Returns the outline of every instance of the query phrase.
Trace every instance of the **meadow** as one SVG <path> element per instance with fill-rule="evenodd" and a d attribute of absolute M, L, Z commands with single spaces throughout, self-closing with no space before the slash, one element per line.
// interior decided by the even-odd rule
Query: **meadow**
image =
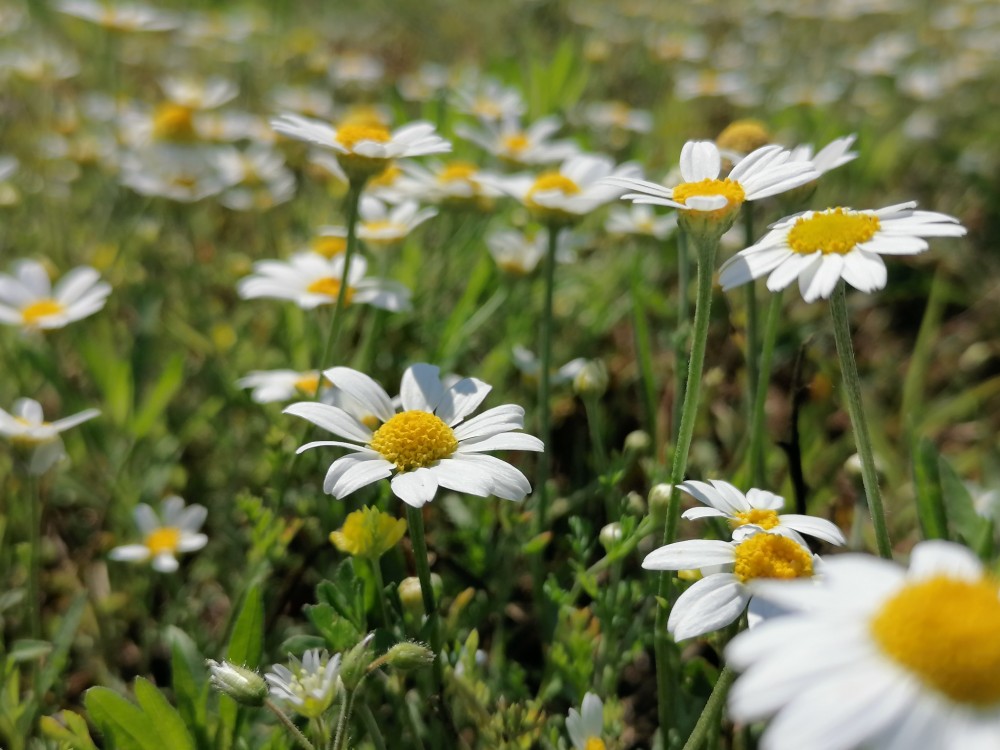
<path fill-rule="evenodd" d="M 105 3 L 100 0 L 0 1 L 0 749 L 9 750 L 151 750 L 463 748 L 567 750 L 1000 747 L 999 424 L 1000 69 L 1000 8 L 988 0 L 830 2 L 599 0 Z"/>

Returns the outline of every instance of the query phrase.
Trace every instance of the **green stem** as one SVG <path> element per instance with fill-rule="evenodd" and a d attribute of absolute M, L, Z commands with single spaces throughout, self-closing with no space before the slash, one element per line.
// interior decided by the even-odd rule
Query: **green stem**
<path fill-rule="evenodd" d="M 607 469 L 608 461 L 603 441 L 600 405 L 600 398 L 593 395 L 585 395 L 583 399 L 592 445 L 594 468 L 598 475 L 602 476 Z M 610 499 L 612 493 L 607 493 Z M 609 517 L 609 521 L 614 519 Z"/>
<path fill-rule="evenodd" d="M 862 476 L 870 513 L 873 521 L 879 555 L 886 559 L 892 559 L 892 548 L 887 529 L 874 456 L 862 399 L 861 387 L 853 350 L 847 307 L 845 283 L 840 281 L 831 298 L 831 308 L 836 345 L 840 361 L 845 391 L 856 443 L 862 464 Z"/>
<path fill-rule="evenodd" d="M 370 707 L 363 703 L 359 706 L 358 711 L 364 724 L 369 737 L 376 750 L 387 750 L 386 745 L 377 721 L 371 711 Z"/>
<path fill-rule="evenodd" d="M 330 746 L 330 750 L 341 750 L 348 734 L 347 729 L 357 690 L 345 690 L 344 696 L 343 705 L 332 744 Z"/>
<path fill-rule="evenodd" d="M 672 418 L 672 434 L 675 445 L 680 428 L 682 401 L 681 394 L 685 392 L 687 365 L 688 331 L 690 315 L 688 293 L 690 270 L 690 260 L 687 234 L 682 231 L 677 234 L 677 262 L 679 295 L 678 300 L 676 330 L 674 336 L 674 357 L 675 379 Z"/>
<path fill-rule="evenodd" d="M 538 395 L 538 411 L 539 437 L 544 445 L 544 449 L 539 456 L 535 489 L 538 494 L 538 502 L 536 510 L 535 533 L 541 533 L 546 527 L 548 507 L 548 482 L 551 464 L 550 382 L 551 374 L 551 348 L 553 321 L 553 304 L 556 257 L 559 229 L 555 224 L 550 224 L 548 248 L 544 261 L 544 301 L 540 329 L 539 357 L 540 365 Z"/>
<path fill-rule="evenodd" d="M 639 368 L 642 403 L 645 413 L 645 427 L 655 445 L 658 437 L 656 398 L 656 383 L 653 364 L 652 346 L 649 328 L 643 296 L 643 288 L 645 281 L 642 273 L 641 262 L 642 256 L 638 248 L 633 248 L 633 259 L 630 289 L 632 306 L 634 339 Z"/>
<path fill-rule="evenodd" d="M 757 355 L 759 351 L 758 314 L 755 281 L 744 285 L 745 292 L 746 318 L 746 360 L 748 389 L 750 409 L 752 414 L 753 405 L 758 389 L 759 376 Z M 745 233 L 745 248 L 754 245 L 753 204 L 748 202 L 743 204 L 742 209 Z"/>
<path fill-rule="evenodd" d="M 388 614 L 388 609 L 385 602 L 385 595 L 384 591 L 385 587 L 379 559 L 375 558 L 369 560 L 376 589 L 376 605 L 382 626 L 388 629 L 390 625 Z"/>
<path fill-rule="evenodd" d="M 270 699 L 266 699 L 264 704 L 278 719 L 288 731 L 300 746 L 306 750 L 315 750 L 313 745 L 302 733 L 286 714 Z"/>
<path fill-rule="evenodd" d="M 769 384 L 776 338 L 782 303 L 782 290 L 772 294 L 769 302 L 762 346 L 756 391 L 755 390 L 750 423 L 750 442 L 749 453 L 751 477 L 751 487 L 761 487 L 765 480 L 765 472 L 764 449 L 766 429 L 764 424 L 766 399 Z"/>
<path fill-rule="evenodd" d="M 422 599 L 425 612 L 430 624 L 430 632 L 431 648 L 435 655 L 434 668 L 435 690 L 441 690 L 443 683 L 442 650 L 442 640 L 440 622 L 434 595 L 429 567 L 422 514 L 420 509 L 407 504 L 407 518 L 416 569 L 421 588 Z"/>
<path fill-rule="evenodd" d="M 30 474 L 26 480 L 28 492 L 29 516 L 29 579 L 28 583 L 29 611 L 29 622 L 31 638 L 40 639 L 42 634 L 41 625 L 40 551 L 41 539 L 42 504 L 38 478 Z"/>
<path fill-rule="evenodd" d="M 683 747 L 683 750 L 700 750 L 710 730 L 717 726 L 722 709 L 729 690 L 736 678 L 735 672 L 730 668 L 726 666 L 719 675 L 712 692 L 695 726 Z"/>

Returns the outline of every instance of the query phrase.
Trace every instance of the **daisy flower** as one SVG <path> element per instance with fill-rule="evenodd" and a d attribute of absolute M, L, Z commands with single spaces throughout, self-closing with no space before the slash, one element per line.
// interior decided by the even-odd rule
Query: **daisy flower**
<path fill-rule="evenodd" d="M 496 175 L 484 171 L 471 162 L 461 161 L 453 161 L 445 163 L 439 162 L 425 166 L 412 162 L 404 163 L 401 168 L 405 176 L 400 182 L 399 190 L 429 202 L 442 204 L 450 208 L 461 209 L 469 208 L 481 211 L 491 211 L 495 199 L 501 195 L 500 191 L 489 183 L 496 180 Z"/>
<path fill-rule="evenodd" d="M 312 309 L 324 304 L 335 304 L 343 281 L 345 255 L 336 255 L 328 260 L 314 252 L 295 254 L 288 262 L 275 260 L 258 261 L 254 265 L 254 273 L 240 281 L 237 288 L 242 299 L 264 298 L 292 300 L 302 309 Z M 368 263 L 362 256 L 352 258 L 345 301 L 349 304 L 367 304 L 394 312 L 406 311 L 410 308 L 409 291 L 399 283 L 376 278 L 365 278 Z"/>
<path fill-rule="evenodd" d="M 606 179 L 613 185 L 637 191 L 621 197 L 635 202 L 672 207 L 681 210 L 681 220 L 689 230 L 699 236 L 707 233 L 718 237 L 731 226 L 744 202 L 768 197 L 797 187 L 818 177 L 819 173 L 809 161 L 792 161 L 790 152 L 777 145 L 764 146 L 750 153 L 735 166 L 726 178 L 720 178 L 722 158 L 717 146 L 712 141 L 688 141 L 682 149 L 680 160 L 681 183 L 672 188 L 646 181 L 615 176 Z"/>
<path fill-rule="evenodd" d="M 763 750 L 847 750 L 864 747 L 873 750 L 911 750 L 915 748 L 992 748 L 1000 746 L 1000 594 L 997 582 L 970 550 L 953 543 L 933 539 L 915 545 L 908 570 L 890 561 L 863 555 L 838 555 L 824 565 L 823 580 L 813 583 L 759 584 L 758 594 L 792 611 L 735 637 L 725 652 L 728 664 L 745 673 L 736 680 L 729 697 L 730 714 L 736 721 L 751 722 L 773 717 L 760 742 Z"/>
<path fill-rule="evenodd" d="M 584 696 L 579 713 L 575 708 L 570 708 L 566 721 L 566 727 L 575 750 L 605 750 L 605 744 L 602 738 L 604 733 L 603 702 L 597 695 L 587 692 Z"/>
<path fill-rule="evenodd" d="M 100 279 L 99 273 L 91 267 L 81 266 L 69 271 L 53 288 L 44 266 L 39 261 L 23 260 L 15 264 L 14 275 L 0 274 L 0 323 L 19 326 L 26 330 L 47 330 L 61 328 L 71 322 L 85 318 L 102 309 L 111 291 L 111 286 Z"/>
<path fill-rule="evenodd" d="M 527 233 L 514 229 L 504 229 L 490 232 L 485 239 L 488 250 L 501 271 L 511 275 L 520 277 L 529 275 L 534 272 L 547 250 L 548 239 L 545 233 L 539 232 Z M 568 229 L 564 229 L 558 234 L 557 242 L 556 261 L 562 263 L 570 263 L 576 259 L 575 249 L 581 242 L 581 237 Z"/>
<path fill-rule="evenodd" d="M 651 113 L 645 110 L 631 108 L 625 103 L 620 101 L 593 102 L 585 107 L 582 113 L 583 118 L 587 124 L 596 129 L 615 129 L 637 133 L 647 133 L 651 131 L 653 126 L 653 118 Z"/>
<path fill-rule="evenodd" d="M 541 369 L 541 364 L 534 353 L 521 345 L 515 345 L 512 350 L 513 363 L 525 382 L 531 384 L 537 384 Z M 550 384 L 554 386 L 566 384 L 572 382 L 587 364 L 587 360 L 583 358 L 575 358 L 557 369 L 554 369 L 550 375 Z"/>
<path fill-rule="evenodd" d="M 725 291 L 768 274 L 767 287 L 772 291 L 782 290 L 797 279 L 802 297 L 808 302 L 829 297 L 841 279 L 860 291 L 870 292 L 883 288 L 887 280 L 887 271 L 881 255 L 917 255 L 929 247 L 923 237 L 960 237 L 967 233 L 955 218 L 940 213 L 915 210 L 916 202 L 908 202 L 877 210 L 856 210 L 838 207 L 820 211 L 808 211 L 778 221 L 760 241 L 729 259 L 720 269 L 720 284 Z"/>
<path fill-rule="evenodd" d="M 419 209 L 417 201 L 409 200 L 391 208 L 379 199 L 369 196 L 362 196 L 359 209 L 359 219 L 357 231 L 358 237 L 369 245 L 383 247 L 395 244 L 406 238 L 416 227 L 438 214 L 437 209 L 431 208 Z"/>
<path fill-rule="evenodd" d="M 155 146 L 125 153 L 122 160 L 120 178 L 121 183 L 141 195 L 164 198 L 184 203 L 196 202 L 217 194 L 234 185 L 239 179 L 240 175 L 226 166 L 233 158 L 229 155 L 230 147 L 204 146 L 188 146 L 173 144 L 162 144 Z"/>
<path fill-rule="evenodd" d="M 236 381 L 237 388 L 251 389 L 251 398 L 257 403 L 270 403 L 290 400 L 296 396 L 305 396 L 312 397 L 316 392 L 319 385 L 320 374 L 319 370 L 301 371 L 286 369 L 266 371 L 253 371 Z"/>
<path fill-rule="evenodd" d="M 45 421 L 41 404 L 33 399 L 23 398 L 15 401 L 11 414 L 0 408 L 0 434 L 9 438 L 15 446 L 30 450 L 31 454 L 28 464 L 28 472 L 35 476 L 43 474 L 65 455 L 64 448 L 59 433 L 100 415 L 100 411 L 96 409 L 88 409 L 71 416 L 51 422 Z"/>
<path fill-rule="evenodd" d="M 627 208 L 619 207 L 612 208 L 605 223 L 605 229 L 609 234 L 651 236 L 659 240 L 665 239 L 673 233 L 677 226 L 677 214 L 670 214 L 658 217 L 650 206 L 644 204 L 636 203 Z"/>
<path fill-rule="evenodd" d="M 175 495 L 163 500 L 160 507 L 161 512 L 159 517 L 151 506 L 141 503 L 133 510 L 133 518 L 143 538 L 142 543 L 119 546 L 110 551 L 109 558 L 116 561 L 144 562 L 152 560 L 152 567 L 159 572 L 168 573 L 175 572 L 179 566 L 177 554 L 198 551 L 209 541 L 206 535 L 198 532 L 207 517 L 207 509 L 198 503 L 186 506 L 183 499 Z"/>
<path fill-rule="evenodd" d="M 667 545 L 651 552 L 643 561 L 642 568 L 649 570 L 699 570 L 704 575 L 683 592 L 674 604 L 668 619 L 668 632 L 678 641 L 711 632 L 735 621 L 751 601 L 752 592 L 748 582 L 768 578 L 789 579 L 811 577 L 819 560 L 802 544 L 788 536 L 765 532 L 755 532 L 738 541 L 727 542 L 719 540 L 688 540 Z"/>
<path fill-rule="evenodd" d="M 841 531 L 829 520 L 807 515 L 778 513 L 784 506 L 784 498 L 764 490 L 750 489 L 745 495 L 729 482 L 711 479 L 710 482 L 687 481 L 677 486 L 708 507 L 697 507 L 686 510 L 681 516 L 688 521 L 710 517 L 726 518 L 734 531 L 751 528 L 787 535 L 804 545 L 800 534 L 813 536 L 834 545 L 845 545 L 846 541 Z"/>
<path fill-rule="evenodd" d="M 286 136 L 330 149 L 334 152 L 340 165 L 351 179 L 362 181 L 384 170 L 393 159 L 449 152 L 452 145 L 436 134 L 433 124 L 423 122 L 414 122 L 390 132 L 386 126 L 372 122 L 361 124 L 344 124 L 338 127 L 334 127 L 321 121 L 292 114 L 285 114 L 271 121 L 274 130 Z"/>
<path fill-rule="evenodd" d="M 348 368 L 334 367 L 323 374 L 382 423 L 374 429 L 340 407 L 313 403 L 296 403 L 285 409 L 285 413 L 299 416 L 349 441 L 320 441 L 300 446 L 299 452 L 322 446 L 344 447 L 354 452 L 331 463 L 324 482 L 324 491 L 340 499 L 369 484 L 391 476 L 391 491 L 412 507 L 420 507 L 433 499 L 439 486 L 469 494 L 515 500 L 523 499 L 531 489 L 526 477 L 514 467 L 482 452 L 494 450 L 544 450 L 540 439 L 515 431 L 523 429 L 524 410 L 518 405 L 500 405 L 466 421 L 492 388 L 476 378 L 464 378 L 447 388 L 441 381 L 438 367 L 419 363 L 407 369 L 401 381 L 399 413 L 385 390 L 367 375 Z"/>
<path fill-rule="evenodd" d="M 482 130 L 460 124 L 456 126 L 455 131 L 459 136 L 479 146 L 495 157 L 512 164 L 527 166 L 548 164 L 564 160 L 578 153 L 579 149 L 573 141 L 565 140 L 554 141 L 549 139 L 561 128 L 561 121 L 553 115 L 539 120 L 524 129 L 516 118 L 505 119 L 496 124 L 486 125 Z"/>
<path fill-rule="evenodd" d="M 160 10 L 154 7 L 136 4 L 113 4 L 105 1 L 89 0 L 62 0 L 54 5 L 58 11 L 92 22 L 110 30 L 126 32 L 143 31 L 169 31 L 180 25 L 180 19 L 174 15 Z"/>
<path fill-rule="evenodd" d="M 855 133 L 835 139 L 813 155 L 813 148 L 812 144 L 804 144 L 791 149 L 790 161 L 808 161 L 812 163 L 817 171 L 821 175 L 831 170 L 850 162 L 858 157 L 858 153 L 850 150 L 856 138 Z"/>
<path fill-rule="evenodd" d="M 339 674 L 341 662 L 340 653 L 330 657 L 326 651 L 319 649 L 310 649 L 305 652 L 301 660 L 289 655 L 289 666 L 275 664 L 265 675 L 265 679 L 270 686 L 270 696 L 290 706 L 296 713 L 311 719 L 320 717 L 332 704 L 340 686 Z"/>
<path fill-rule="evenodd" d="M 499 81 L 489 78 L 484 79 L 468 78 L 459 85 L 454 92 L 456 109 L 461 112 L 473 115 L 483 122 L 492 123 L 517 119 L 523 115 L 526 108 L 522 95 L 517 89 L 503 86 Z"/>
<path fill-rule="evenodd" d="M 295 179 L 280 153 L 266 146 L 252 145 L 242 152 L 227 150 L 221 154 L 220 167 L 230 174 L 229 180 L 235 184 L 220 196 L 219 201 L 227 208 L 238 211 L 266 210 L 289 200 L 293 197 L 295 189 Z"/>

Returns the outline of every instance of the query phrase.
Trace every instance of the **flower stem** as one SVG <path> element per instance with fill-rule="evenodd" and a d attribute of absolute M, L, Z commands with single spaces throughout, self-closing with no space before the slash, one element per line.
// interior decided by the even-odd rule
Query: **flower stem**
<path fill-rule="evenodd" d="M 747 378 L 751 420 L 759 382 L 758 359 L 758 352 L 760 351 L 759 338 L 758 314 L 755 282 L 751 282 L 744 285 L 745 292 L 746 318 L 746 356 Z M 743 203 L 742 210 L 745 233 L 745 248 L 754 245 L 753 203 Z"/>
<path fill-rule="evenodd" d="M 639 369 L 643 408 L 645 413 L 645 427 L 656 446 L 659 433 L 657 422 L 656 393 L 656 385 L 652 357 L 652 345 L 643 294 L 644 279 L 641 264 L 642 256 L 639 248 L 633 248 L 633 259 L 630 288 L 632 305 L 634 340 Z"/>
<path fill-rule="evenodd" d="M 330 750 L 341 750 L 348 734 L 347 727 L 352 710 L 357 690 L 345 690 L 343 705 L 334 736 L 333 741 L 330 745 Z"/>
<path fill-rule="evenodd" d="M 545 447 L 539 456 L 535 489 L 538 494 L 535 523 L 535 533 L 541 533 L 546 527 L 548 507 L 548 482 L 551 464 L 550 382 L 551 372 L 551 348 L 553 321 L 553 305 L 556 257 L 559 229 L 557 225 L 549 224 L 548 246 L 544 262 L 543 278 L 544 284 L 544 300 L 540 328 L 539 358 L 540 366 L 538 389 L 538 413 L 539 437 Z"/>
<path fill-rule="evenodd" d="M 366 703 L 362 703 L 358 709 L 359 714 L 364 724 L 369 737 L 376 750 L 387 750 L 386 745 L 377 721 Z"/>
<path fill-rule="evenodd" d="M 421 510 L 407 504 L 407 518 L 415 563 L 420 584 L 424 609 L 430 624 L 430 646 L 435 655 L 434 667 L 435 689 L 440 690 L 443 684 L 442 652 L 442 640 L 440 622 L 432 586 Z"/>
<path fill-rule="evenodd" d="M 836 345 L 840 361 L 848 407 L 859 455 L 861 459 L 863 483 L 874 528 L 879 556 L 892 560 L 892 548 L 887 529 L 873 451 L 863 405 L 860 382 L 854 355 L 847 309 L 845 284 L 841 279 L 831 298 L 831 308 Z"/>
<path fill-rule="evenodd" d="M 753 402 L 750 423 L 749 457 L 752 487 L 761 487 L 765 480 L 764 441 L 766 431 L 764 423 L 766 399 L 770 378 L 778 324 L 780 317 L 783 292 L 779 290 L 771 295 L 768 308 L 761 353 L 757 384 Z"/>
<path fill-rule="evenodd" d="M 300 746 L 306 750 L 315 750 L 313 745 L 283 711 L 270 699 L 266 699 L 264 705 L 274 714 L 293 737 Z"/>
<path fill-rule="evenodd" d="M 26 479 L 28 494 L 29 516 L 29 576 L 28 587 L 30 636 L 34 639 L 40 639 L 42 634 L 41 623 L 40 554 L 41 542 L 42 504 L 39 486 L 39 479 L 35 476 L 29 475 Z"/>
<path fill-rule="evenodd" d="M 388 614 L 388 609 L 385 602 L 385 595 L 384 591 L 385 587 L 379 558 L 370 558 L 369 561 L 371 568 L 376 589 L 376 605 L 382 626 L 388 629 L 390 625 Z"/>
<path fill-rule="evenodd" d="M 729 690 L 735 680 L 736 674 L 730 667 L 726 666 L 719 674 L 712 692 L 695 726 L 684 745 L 682 750 L 700 750 L 710 730 L 716 727 L 725 700 Z"/>
<path fill-rule="evenodd" d="M 688 293 L 690 270 L 690 260 L 687 234 L 681 230 L 677 236 L 678 300 L 676 330 L 673 338 L 674 344 L 675 379 L 671 433 L 676 444 L 681 418 L 682 399 L 681 395 L 685 390 L 687 370 L 688 329 L 690 315 Z"/>

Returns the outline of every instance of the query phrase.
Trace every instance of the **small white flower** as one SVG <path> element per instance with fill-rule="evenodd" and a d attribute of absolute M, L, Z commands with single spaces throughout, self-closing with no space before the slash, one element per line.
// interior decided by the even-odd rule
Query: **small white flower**
<path fill-rule="evenodd" d="M 514 365 L 528 383 L 537 383 L 541 368 L 540 362 L 534 353 L 520 345 L 514 345 L 512 352 Z M 586 365 L 588 360 L 581 358 L 575 358 L 552 372 L 550 376 L 550 384 L 555 385 L 560 385 L 572 382 Z"/>
<path fill-rule="evenodd" d="M 236 385 L 241 388 L 251 389 L 251 398 L 258 403 L 269 403 L 289 400 L 297 396 L 313 397 L 319 386 L 320 372 L 316 370 L 306 371 L 300 371 L 288 369 L 281 369 L 268 371 L 253 371 L 237 381 Z"/>
<path fill-rule="evenodd" d="M 651 131 L 653 126 L 653 117 L 648 111 L 631 108 L 622 101 L 609 101 L 607 102 L 595 102 L 586 106 L 583 111 L 583 118 L 592 127 L 599 129 L 617 129 L 637 133 L 647 133 Z"/>
<path fill-rule="evenodd" d="M 367 375 L 348 368 L 336 367 L 325 371 L 326 377 L 382 424 L 376 430 L 344 409 L 324 404 L 295 403 L 284 412 L 299 416 L 352 442 L 322 441 L 305 444 L 298 452 L 321 446 L 336 446 L 354 451 L 332 463 L 324 481 L 324 491 L 340 499 L 367 485 L 392 476 L 391 487 L 395 495 L 416 508 L 432 500 L 439 486 L 483 497 L 494 496 L 511 500 L 522 500 L 531 488 L 522 472 L 502 460 L 482 453 L 494 450 L 544 450 L 538 438 L 515 431 L 523 429 L 523 408 L 515 405 L 498 406 L 466 421 L 466 417 L 482 403 L 492 387 L 474 378 L 464 378 L 447 388 L 441 381 L 438 367 L 419 363 L 408 368 L 402 377 L 399 413 L 385 390 Z"/>
<path fill-rule="evenodd" d="M 295 180 L 293 174 L 286 166 L 282 155 L 267 146 L 254 145 L 242 152 L 227 150 L 220 155 L 220 168 L 231 176 L 227 179 L 234 184 L 220 196 L 219 201 L 228 208 L 239 211 L 264 210 L 288 201 L 294 196 Z"/>
<path fill-rule="evenodd" d="M 15 401 L 11 414 L 0 408 L 0 433 L 10 439 L 14 444 L 31 450 L 31 457 L 28 462 L 28 472 L 33 475 L 41 475 L 65 455 L 63 446 L 59 433 L 100 415 L 100 411 L 96 409 L 88 409 L 71 416 L 52 422 L 45 421 L 41 405 L 33 399 L 23 398 Z"/>
<path fill-rule="evenodd" d="M 567 159 L 580 151 L 573 141 L 563 140 L 554 141 L 549 139 L 561 128 L 561 121 L 553 115 L 537 121 L 526 128 L 522 127 L 517 119 L 505 119 L 496 124 L 489 124 L 479 129 L 460 124 L 456 126 L 455 131 L 459 136 L 476 144 L 497 158 L 516 165 L 533 166 L 548 164 Z"/>
<path fill-rule="evenodd" d="M 198 532 L 207 517 L 207 509 L 197 503 L 186 507 L 183 499 L 175 495 L 162 500 L 159 517 L 150 505 L 141 503 L 133 510 L 133 518 L 143 538 L 142 543 L 119 546 L 110 551 L 109 558 L 116 561 L 144 562 L 152 560 L 152 567 L 157 571 L 166 573 L 175 572 L 179 566 L 176 556 L 180 553 L 192 552 L 203 548 L 208 540 L 206 535 Z"/>
<path fill-rule="evenodd" d="M 546 232 L 525 233 L 515 229 L 503 229 L 490 232 L 486 237 L 487 248 L 500 269 L 513 276 L 527 276 L 534 272 L 547 250 L 548 237 Z M 580 236 L 567 229 L 562 229 L 557 238 L 556 261 L 562 263 L 572 263 L 576 258 L 575 249 L 582 241 Z"/>
<path fill-rule="evenodd" d="M 580 712 L 570 707 L 566 721 L 566 727 L 575 750 L 605 750 L 604 738 L 603 701 L 595 694 L 587 691 L 583 699 Z"/>
<path fill-rule="evenodd" d="M 677 216 L 674 212 L 658 218 L 650 206 L 644 204 L 636 203 L 627 208 L 617 206 L 611 209 L 605 224 L 606 231 L 611 234 L 639 235 L 650 236 L 660 240 L 667 238 L 677 229 Z"/>
<path fill-rule="evenodd" d="M 290 655 L 289 667 L 276 663 L 265 675 L 272 697 L 286 704 L 297 713 L 308 718 L 318 718 L 330 707 L 338 691 L 340 683 L 339 673 L 341 662 L 340 653 L 330 657 L 328 653 L 320 649 L 310 649 L 304 653 L 301 661 L 295 657 Z"/>
<path fill-rule="evenodd" d="M 404 195 L 433 203 L 445 204 L 450 207 L 489 210 L 493 204 L 493 200 L 503 194 L 490 182 L 495 182 L 498 176 L 482 170 L 473 163 L 464 161 L 433 162 L 425 166 L 414 162 L 407 162 L 400 165 L 405 176 L 398 180 L 398 191 Z"/>
<path fill-rule="evenodd" d="M 0 323 L 19 326 L 27 330 L 47 330 L 61 328 L 72 322 L 85 318 L 102 309 L 112 288 L 107 282 L 101 281 L 99 273 L 93 268 L 81 266 L 69 271 L 53 288 L 43 264 L 30 260 L 23 260 L 15 264 L 14 275 L 0 274 Z"/>
<path fill-rule="evenodd" d="M 166 96 L 173 104 L 193 110 L 205 110 L 214 109 L 234 99 L 239 93 L 238 86 L 232 81 L 216 76 L 205 78 L 200 78 L 192 76 L 167 76 L 160 80 L 160 86 Z"/>
<path fill-rule="evenodd" d="M 416 227 L 438 214 L 437 210 L 433 208 L 420 209 L 417 201 L 409 200 L 391 208 L 377 198 L 363 195 L 359 209 L 359 221 L 357 231 L 358 237 L 370 245 L 381 246 L 393 245 L 406 238 Z"/>
<path fill-rule="evenodd" d="M 196 202 L 220 193 L 235 184 L 240 176 L 225 167 L 232 157 L 227 156 L 228 147 L 183 145 L 164 143 L 138 150 L 125 152 L 122 160 L 120 182 L 141 195 L 160 197 L 184 203 Z"/>
<path fill-rule="evenodd" d="M 154 7 L 136 4 L 113 4 L 109 2 L 93 0 L 60 0 L 56 5 L 56 9 L 62 12 L 97 24 L 111 30 L 131 32 L 138 31 L 165 31 L 173 29 L 180 25 L 180 19 L 174 15 L 159 10 Z"/>
<path fill-rule="evenodd" d="M 470 77 L 461 83 L 454 92 L 456 109 L 461 112 L 473 115 L 483 122 L 492 123 L 519 119 L 526 109 L 522 94 L 515 88 L 503 86 L 499 81 L 490 78 L 480 79 Z"/>
<path fill-rule="evenodd" d="M 769 274 L 766 287 L 772 291 L 782 290 L 797 279 L 802 297 L 808 302 L 829 297 L 841 279 L 858 290 L 869 293 L 885 287 L 888 272 L 880 255 L 910 255 L 922 253 L 929 247 L 924 237 L 960 237 L 967 233 L 955 218 L 940 213 L 915 210 L 916 202 L 908 202 L 877 210 L 854 210 L 847 208 L 834 208 L 823 211 L 809 211 L 777 221 L 761 240 L 728 260 L 720 269 L 720 283 L 724 291 Z"/>

